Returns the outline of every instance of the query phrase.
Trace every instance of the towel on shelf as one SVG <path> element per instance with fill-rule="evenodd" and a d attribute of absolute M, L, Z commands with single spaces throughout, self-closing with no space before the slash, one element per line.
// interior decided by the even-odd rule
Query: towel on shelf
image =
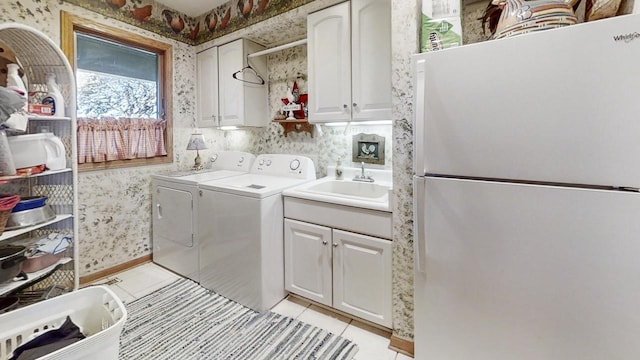
<path fill-rule="evenodd" d="M 72 243 L 72 238 L 68 236 L 62 234 L 56 233 L 52 233 L 47 236 L 40 239 L 29 248 L 28 253 L 32 255 L 38 252 L 53 254 L 57 254 L 65 251 Z"/>
<path fill-rule="evenodd" d="M 25 100 L 15 92 L 4 87 L 0 86 L 0 124 L 5 122 L 11 115 L 15 113 L 22 108 L 25 104 Z"/>
<path fill-rule="evenodd" d="M 20 132 L 24 132 L 27 130 L 28 120 L 28 116 L 26 112 L 21 110 L 9 116 L 4 124 L 0 125 L 2 127 L 6 129 L 11 129 L 16 130 Z"/>

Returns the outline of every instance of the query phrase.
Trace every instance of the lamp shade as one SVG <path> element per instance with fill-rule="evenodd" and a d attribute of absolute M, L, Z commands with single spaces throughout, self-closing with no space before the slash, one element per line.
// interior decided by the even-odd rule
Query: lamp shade
<path fill-rule="evenodd" d="M 205 142 L 205 140 L 203 134 L 197 133 L 191 135 L 186 149 L 189 150 L 197 150 L 206 149 L 208 148 Z"/>

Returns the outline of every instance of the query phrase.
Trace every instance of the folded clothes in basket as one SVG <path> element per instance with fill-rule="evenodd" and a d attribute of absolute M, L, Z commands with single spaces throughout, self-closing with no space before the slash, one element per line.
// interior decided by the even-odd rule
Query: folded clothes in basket
<path fill-rule="evenodd" d="M 57 254 L 65 251 L 72 243 L 72 238 L 58 233 L 52 233 L 47 236 L 42 238 L 35 243 L 33 245 L 28 251 L 30 253 L 38 252 L 42 252 L 52 254 Z"/>
<path fill-rule="evenodd" d="M 47 331 L 15 349 L 12 357 L 8 360 L 29 360 L 39 358 L 85 338 L 77 325 L 67 316 L 66 321 L 58 328 Z"/>

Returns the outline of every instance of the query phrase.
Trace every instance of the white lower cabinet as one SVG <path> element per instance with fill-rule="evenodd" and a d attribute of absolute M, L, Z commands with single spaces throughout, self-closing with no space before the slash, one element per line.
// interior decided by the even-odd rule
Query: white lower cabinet
<path fill-rule="evenodd" d="M 300 221 L 285 219 L 285 289 L 291 292 L 364 319 L 391 328 L 391 297 L 391 241 Z"/>
<path fill-rule="evenodd" d="M 392 281 L 391 260 L 391 241 L 334 229 L 332 233 L 333 241 L 333 306 L 337 309 L 391 328 L 392 291 L 391 286 Z"/>
<path fill-rule="evenodd" d="M 332 232 L 330 228 L 293 220 L 285 219 L 285 289 L 289 291 L 325 305 L 332 306 Z"/>

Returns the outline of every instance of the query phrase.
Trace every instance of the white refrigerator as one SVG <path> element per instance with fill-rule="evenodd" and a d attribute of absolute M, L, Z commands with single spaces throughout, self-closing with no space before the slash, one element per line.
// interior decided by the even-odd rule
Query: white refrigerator
<path fill-rule="evenodd" d="M 640 14 L 620 17 L 429 53 L 415 56 L 415 120 L 414 133 L 415 359 L 421 360 L 589 360 L 640 359 L 640 151 Z"/>

